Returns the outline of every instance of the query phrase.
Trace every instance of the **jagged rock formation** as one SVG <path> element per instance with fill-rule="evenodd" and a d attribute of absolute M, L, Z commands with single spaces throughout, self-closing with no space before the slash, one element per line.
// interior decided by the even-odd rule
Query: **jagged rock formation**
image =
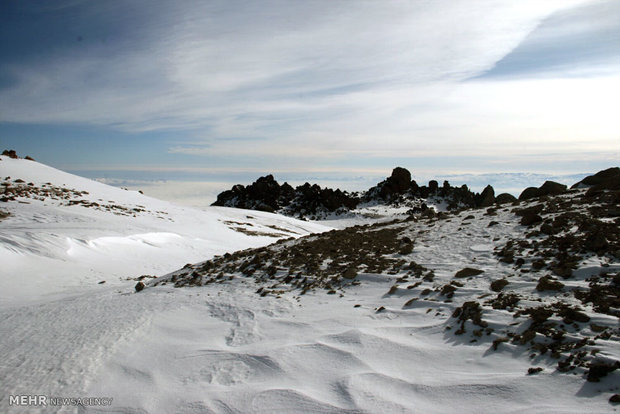
<path fill-rule="evenodd" d="M 312 185 L 308 183 L 294 188 L 286 182 L 280 186 L 271 174 L 260 178 L 249 186 L 236 185 L 230 190 L 220 193 L 213 205 L 218 206 L 234 207 L 272 212 L 280 212 L 284 214 L 301 216 L 320 213 L 333 212 L 342 209 L 348 210 L 353 209 L 358 205 L 359 199 L 355 194 L 351 194 L 345 191 L 322 188 L 316 184 Z"/>
<path fill-rule="evenodd" d="M 259 210 L 300 217 L 334 213 L 345 213 L 363 204 L 377 204 L 402 205 L 410 207 L 410 214 L 422 212 L 428 209 L 427 203 L 430 201 L 445 202 L 448 210 L 476 207 L 489 207 L 497 202 L 493 187 L 489 185 L 479 194 L 471 192 L 467 186 L 453 187 L 445 180 L 441 188 L 436 180 L 431 180 L 427 186 L 420 186 L 411 178 L 411 174 L 406 168 L 396 167 L 386 179 L 360 195 L 339 190 L 334 190 L 307 183 L 294 188 L 287 183 L 280 185 L 272 175 L 261 177 L 249 186 L 237 185 L 219 194 L 214 205 Z M 508 194 L 502 194 L 501 202 L 514 202 L 515 198 Z"/>

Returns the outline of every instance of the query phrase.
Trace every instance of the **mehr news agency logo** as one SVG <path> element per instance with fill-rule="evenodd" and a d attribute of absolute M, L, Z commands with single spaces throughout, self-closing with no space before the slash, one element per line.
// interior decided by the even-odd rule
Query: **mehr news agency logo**
<path fill-rule="evenodd" d="M 9 406 L 33 406 L 37 407 L 56 406 L 112 406 L 113 397 L 58 397 L 42 395 L 9 395 Z"/>

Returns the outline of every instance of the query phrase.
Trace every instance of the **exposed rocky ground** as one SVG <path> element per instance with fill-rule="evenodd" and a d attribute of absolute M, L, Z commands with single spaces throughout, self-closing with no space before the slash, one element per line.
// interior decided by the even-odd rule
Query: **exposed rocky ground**
<path fill-rule="evenodd" d="M 418 184 L 411 178 L 411 174 L 406 168 L 396 167 L 388 178 L 363 193 L 350 193 L 336 189 L 322 188 L 316 184 L 312 185 L 308 183 L 294 188 L 287 183 L 280 185 L 271 174 L 260 178 L 249 186 L 236 185 L 230 190 L 220 193 L 214 205 L 268 211 L 296 217 L 320 218 L 330 214 L 344 214 L 361 206 L 379 204 L 409 207 L 409 213 L 413 214 L 425 211 L 431 203 L 441 202 L 446 204 L 448 211 L 463 208 L 484 207 L 499 203 L 513 202 L 515 197 L 506 193 L 496 196 L 492 186 L 487 186 L 480 194 L 470 191 L 467 186 L 453 187 L 446 181 L 440 187 L 437 181 L 431 180 L 427 186 Z"/>
<path fill-rule="evenodd" d="M 530 358 L 533 364 L 551 367 L 558 372 L 580 375 L 589 382 L 596 382 L 620 368 L 620 354 L 601 350 L 618 349 L 620 302 L 620 169 L 613 168 L 586 178 L 568 190 L 565 186 L 548 182 L 538 188 L 525 189 L 518 200 L 495 198 L 491 190 L 476 195 L 468 191 L 431 185 L 413 190 L 404 171 L 396 169 L 391 177 L 359 198 L 398 197 L 408 194 L 451 194 L 466 205 L 477 205 L 485 208 L 462 209 L 444 213 L 425 212 L 389 222 L 353 227 L 294 240 L 286 239 L 266 247 L 227 254 L 199 264 L 188 264 L 182 269 L 148 284 L 152 286 L 172 284 L 176 287 L 199 286 L 241 279 L 255 282 L 260 296 L 303 295 L 310 291 L 323 291 L 327 294 L 345 296 L 349 287 L 364 283 L 365 278 L 381 275 L 391 278 L 392 283 L 384 297 L 402 297 L 402 310 L 425 306 L 431 311 L 434 303 L 443 303 L 449 311 L 437 311 L 436 316 L 444 319 L 446 340 L 489 347 L 490 352 L 511 352 Z M 536 375 L 544 369 L 539 366 L 532 366 L 527 375 Z M 376 312 L 391 312 L 384 306 L 378 306 Z M 474 244 L 482 236 L 489 244 Z M 619 393 L 618 386 L 607 391 Z"/>
<path fill-rule="evenodd" d="M 37 187 L 33 182 L 26 182 L 19 178 L 12 179 L 11 177 L 7 176 L 0 181 L 0 202 L 6 203 L 10 202 L 29 203 L 28 199 L 58 203 L 59 205 L 76 206 L 98 210 L 111 212 L 118 215 L 133 216 L 137 214 L 154 214 L 160 216 L 168 214 L 160 210 L 156 212 L 148 211 L 143 205 L 127 206 L 118 204 L 113 200 L 105 200 L 101 199 L 94 201 L 87 199 L 88 192 L 73 189 L 65 187 L 60 187 L 47 182 Z M 3 217 L 0 212 L 0 219 Z"/>

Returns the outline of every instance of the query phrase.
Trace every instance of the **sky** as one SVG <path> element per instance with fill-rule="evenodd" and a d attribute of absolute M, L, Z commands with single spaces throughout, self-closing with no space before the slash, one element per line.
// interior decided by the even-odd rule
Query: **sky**
<path fill-rule="evenodd" d="M 127 187 L 140 187 L 160 197 L 201 204 L 235 183 L 248 183 L 267 173 L 289 183 L 317 182 L 352 190 L 368 188 L 400 165 L 409 169 L 416 180 L 444 177 L 494 182 L 507 188 L 550 177 L 574 177 L 620 164 L 620 2 L 615 0 L 467 0 L 355 1 L 351 0 L 259 1 L 66 0 L 44 1 L 0 0 L 0 146 L 69 172 Z"/>

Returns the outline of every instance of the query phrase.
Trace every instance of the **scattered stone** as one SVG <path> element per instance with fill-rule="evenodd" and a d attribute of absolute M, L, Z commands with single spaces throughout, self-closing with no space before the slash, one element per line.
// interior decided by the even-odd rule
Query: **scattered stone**
<path fill-rule="evenodd" d="M 355 278 L 357 275 L 357 273 L 355 269 L 353 268 L 348 268 L 342 275 L 342 277 L 348 280 L 350 280 L 355 279 Z"/>
<path fill-rule="evenodd" d="M 594 362 L 590 364 L 589 370 L 587 374 L 587 381 L 592 382 L 600 382 L 600 379 L 605 376 L 619 368 L 620 368 L 620 362 L 616 361 L 614 363 L 610 362 L 604 362 Z"/>
<path fill-rule="evenodd" d="M 135 291 L 138 292 L 142 291 L 145 287 L 145 285 L 144 283 L 140 281 L 135 286 Z"/>
<path fill-rule="evenodd" d="M 609 402 L 615 404 L 620 403 L 620 394 L 614 394 L 609 398 Z"/>
<path fill-rule="evenodd" d="M 477 269 L 467 267 L 455 273 L 454 278 L 465 278 L 478 275 L 483 273 L 485 271 Z"/>
<path fill-rule="evenodd" d="M 542 217 L 539 215 L 534 213 L 530 213 L 523 216 L 520 222 L 521 225 L 527 226 L 531 226 L 542 221 Z"/>
<path fill-rule="evenodd" d="M 537 367 L 533 368 L 533 367 L 528 369 L 528 375 L 534 375 L 539 373 L 543 371 L 544 369 L 541 367 Z"/>
<path fill-rule="evenodd" d="M 509 284 L 508 280 L 504 279 L 500 279 L 493 281 L 490 286 L 490 288 L 492 291 L 499 292 L 507 285 Z"/>
<path fill-rule="evenodd" d="M 545 291 L 549 290 L 554 291 L 561 291 L 564 286 L 564 284 L 558 281 L 553 280 L 550 276 L 544 276 L 540 278 L 536 287 L 536 290 L 541 291 Z"/>

